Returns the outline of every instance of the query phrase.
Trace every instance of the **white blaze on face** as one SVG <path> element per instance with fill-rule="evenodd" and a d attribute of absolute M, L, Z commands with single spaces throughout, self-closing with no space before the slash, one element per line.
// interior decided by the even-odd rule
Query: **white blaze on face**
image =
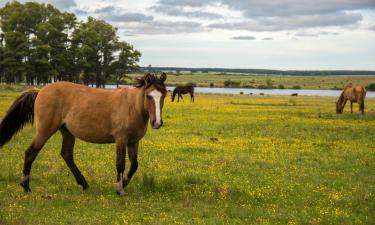
<path fill-rule="evenodd" d="M 156 90 L 152 90 L 154 91 L 150 92 L 149 96 L 150 96 L 154 99 L 155 107 L 155 123 L 157 124 L 161 124 L 161 110 L 160 106 L 161 96 L 162 96 L 161 92 L 160 92 Z"/>

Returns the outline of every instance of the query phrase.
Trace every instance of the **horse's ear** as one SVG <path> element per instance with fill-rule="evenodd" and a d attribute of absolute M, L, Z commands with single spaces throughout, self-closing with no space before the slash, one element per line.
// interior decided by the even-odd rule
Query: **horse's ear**
<path fill-rule="evenodd" d="M 152 79 L 152 75 L 149 73 L 147 73 L 144 77 L 145 85 L 147 88 L 148 84 L 150 84 Z"/>
<path fill-rule="evenodd" d="M 160 80 L 164 83 L 167 78 L 167 74 L 163 72 L 160 77 Z"/>

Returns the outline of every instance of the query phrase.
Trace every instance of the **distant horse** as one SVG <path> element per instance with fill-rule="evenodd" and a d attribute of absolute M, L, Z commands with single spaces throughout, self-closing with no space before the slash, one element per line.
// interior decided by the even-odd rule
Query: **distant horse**
<path fill-rule="evenodd" d="M 182 96 L 182 94 L 185 94 L 190 93 L 191 101 L 192 102 L 194 102 L 194 87 L 191 85 L 188 85 L 184 86 L 177 86 L 174 90 L 172 96 L 172 102 L 174 102 L 175 96 L 177 93 L 178 97 L 178 101 L 179 103 L 179 98 L 183 99 Z"/>
<path fill-rule="evenodd" d="M 349 100 L 351 104 L 351 113 L 353 113 L 353 102 L 357 102 L 359 105 L 359 110 L 363 115 L 365 106 L 364 102 L 366 94 L 366 89 L 362 86 L 356 86 L 354 87 L 350 84 L 345 87 L 338 100 L 336 103 L 336 111 L 337 115 L 342 113 L 347 101 Z"/>
<path fill-rule="evenodd" d="M 17 98 L 4 117 L 0 125 L 0 148 L 12 138 L 26 123 L 35 121 L 36 135 L 32 143 L 26 151 L 23 169 L 23 177 L 20 184 L 26 192 L 31 191 L 29 186 L 31 166 L 40 151 L 50 137 L 59 130 L 62 135 L 62 145 L 61 154 L 74 176 L 78 184 L 82 186 L 85 191 L 88 187 L 86 180 L 76 165 L 73 158 L 73 150 L 76 137 L 82 140 L 93 143 L 116 143 L 117 155 L 116 163 L 117 173 L 117 183 L 116 192 L 120 195 L 124 195 L 124 188 L 128 185 L 138 166 L 137 158 L 139 142 L 146 133 L 148 120 L 150 121 L 152 128 L 157 129 L 162 126 L 162 110 L 165 96 L 167 92 L 164 83 L 167 77 L 164 72 L 159 78 L 154 75 L 148 74 L 136 80 L 135 87 L 112 90 L 101 90 L 67 82 L 59 82 L 51 84 L 39 90 L 32 90 L 25 92 Z M 126 149 L 131 163 L 129 171 L 124 177 Z"/>
<path fill-rule="evenodd" d="M 298 93 L 292 93 L 291 96 L 298 96 Z"/>

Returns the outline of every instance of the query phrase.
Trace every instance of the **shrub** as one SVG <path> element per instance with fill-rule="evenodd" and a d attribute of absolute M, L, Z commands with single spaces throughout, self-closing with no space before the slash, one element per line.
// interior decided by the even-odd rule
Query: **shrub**
<path fill-rule="evenodd" d="M 224 87 L 240 87 L 240 82 L 233 81 L 229 80 L 225 80 L 227 81 L 224 81 Z"/>
<path fill-rule="evenodd" d="M 285 89 L 284 85 L 280 84 L 279 86 L 278 84 L 278 89 Z"/>
<path fill-rule="evenodd" d="M 253 85 L 245 84 L 241 86 L 244 88 L 255 88 Z"/>
<path fill-rule="evenodd" d="M 198 85 L 194 82 L 190 82 L 186 83 L 186 85 L 196 87 Z"/>
<path fill-rule="evenodd" d="M 375 83 L 372 83 L 370 84 L 366 87 L 368 91 L 375 91 Z"/>
<path fill-rule="evenodd" d="M 214 87 L 214 83 L 210 83 L 209 87 Z"/>
<path fill-rule="evenodd" d="M 294 89 L 300 89 L 302 88 L 298 85 L 295 85 L 291 88 Z"/>

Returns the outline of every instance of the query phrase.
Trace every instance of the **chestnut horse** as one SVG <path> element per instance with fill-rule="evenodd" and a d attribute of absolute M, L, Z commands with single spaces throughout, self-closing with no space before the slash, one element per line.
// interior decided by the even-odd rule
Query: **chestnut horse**
<path fill-rule="evenodd" d="M 172 102 L 174 102 L 175 96 L 177 93 L 178 97 L 178 101 L 179 103 L 179 98 L 183 99 L 182 96 L 182 94 L 185 94 L 190 93 L 191 101 L 192 102 L 194 102 L 194 87 L 191 85 L 188 85 L 184 86 L 177 86 L 174 90 L 172 96 Z"/>
<path fill-rule="evenodd" d="M 114 90 L 103 90 L 90 88 L 86 86 L 65 82 L 59 82 L 51 84 L 39 90 L 32 90 L 25 92 L 17 98 L 4 117 L 0 125 L 0 148 L 12 138 L 26 123 L 35 121 L 36 135 L 28 149 L 26 150 L 23 171 L 23 177 L 20 184 L 26 192 L 31 191 L 29 186 L 31 166 L 40 151 L 50 137 L 59 130 L 63 136 L 61 155 L 73 174 L 77 182 L 85 191 L 88 187 L 86 180 L 76 165 L 73 158 L 73 150 L 76 137 L 82 140 L 93 143 L 116 143 L 117 155 L 116 163 L 117 173 L 117 183 L 116 192 L 120 195 L 124 195 L 124 188 L 128 185 L 138 166 L 137 157 L 139 142 L 146 133 L 148 120 L 150 121 L 152 128 L 157 129 L 162 126 L 162 110 L 165 96 L 167 92 L 164 82 L 167 74 L 163 73 L 159 78 L 154 75 L 148 74 L 136 80 L 135 87 L 125 88 Z M 126 148 L 131 165 L 126 177 L 124 177 Z"/>
<path fill-rule="evenodd" d="M 350 84 L 345 87 L 338 100 L 336 103 L 336 111 L 337 115 L 342 113 L 347 101 L 349 100 L 351 104 L 351 113 L 353 113 L 353 102 L 357 102 L 359 105 L 359 110 L 363 115 L 365 106 L 364 102 L 366 94 L 366 90 L 363 86 L 359 86 L 359 85 L 354 87 Z"/>

